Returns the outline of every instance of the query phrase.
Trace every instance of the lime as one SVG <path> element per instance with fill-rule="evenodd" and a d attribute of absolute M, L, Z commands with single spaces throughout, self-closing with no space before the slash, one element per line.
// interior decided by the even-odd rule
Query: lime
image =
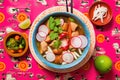
<path fill-rule="evenodd" d="M 95 59 L 95 64 L 94 62 L 96 70 L 101 74 L 107 73 L 111 70 L 112 66 L 112 60 L 110 59 L 111 58 L 105 55 L 99 55 L 101 56 L 97 56 Z"/>
<path fill-rule="evenodd" d="M 30 27 L 31 22 L 29 18 L 25 20 L 18 25 L 20 27 L 18 28 L 25 29 L 26 29 Z"/>

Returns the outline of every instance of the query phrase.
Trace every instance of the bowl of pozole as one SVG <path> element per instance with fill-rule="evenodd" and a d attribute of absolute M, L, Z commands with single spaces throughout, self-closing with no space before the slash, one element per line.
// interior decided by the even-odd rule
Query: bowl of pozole
<path fill-rule="evenodd" d="M 90 33 L 86 25 L 82 20 L 82 19 L 73 14 L 66 12 L 56 12 L 49 14 L 45 16 L 41 19 L 35 24 L 33 29 L 31 29 L 31 33 L 29 37 L 30 41 L 28 42 L 31 44 L 33 52 L 34 58 L 38 57 L 37 58 L 37 62 L 39 60 L 46 66 L 55 69 L 67 69 L 75 66 L 79 64 L 86 56 L 89 50 L 90 46 Z"/>

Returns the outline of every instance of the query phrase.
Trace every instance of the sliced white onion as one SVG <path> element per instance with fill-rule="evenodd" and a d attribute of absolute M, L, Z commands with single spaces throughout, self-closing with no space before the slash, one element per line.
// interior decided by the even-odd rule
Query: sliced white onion
<path fill-rule="evenodd" d="M 63 52 L 62 58 L 64 62 L 69 63 L 73 62 L 74 58 L 74 57 L 70 52 L 64 51 L 66 52 Z"/>
<path fill-rule="evenodd" d="M 77 59 L 77 56 L 72 52 L 71 52 L 75 59 Z"/>
<path fill-rule="evenodd" d="M 80 48 L 79 47 L 78 51 L 81 56 L 82 52 Z"/>
<path fill-rule="evenodd" d="M 87 46 L 88 42 L 87 38 L 85 37 L 87 36 L 81 35 L 79 36 L 77 36 L 81 39 L 82 45 L 81 44 L 80 48 L 85 48 Z"/>
<path fill-rule="evenodd" d="M 68 64 L 66 62 L 62 62 L 62 65 Z"/>
<path fill-rule="evenodd" d="M 46 55 L 46 60 L 50 62 L 53 62 L 55 59 L 55 55 L 52 53 L 48 52 Z"/>
<path fill-rule="evenodd" d="M 41 25 L 40 27 L 39 25 L 38 32 L 42 32 L 46 33 L 46 36 L 49 32 L 49 30 L 47 26 L 45 25 Z"/>
<path fill-rule="evenodd" d="M 78 48 L 81 47 L 81 43 L 82 43 L 80 38 L 78 37 L 73 37 L 71 40 L 71 44 L 74 48 Z"/>
<path fill-rule="evenodd" d="M 64 23 L 64 19 L 61 18 L 60 21 L 61 27 Z"/>
<path fill-rule="evenodd" d="M 36 39 L 41 42 L 45 40 L 46 38 L 46 34 L 43 32 L 38 32 L 36 35 Z"/>
<path fill-rule="evenodd" d="M 80 57 L 80 55 L 76 52 L 73 53 L 78 57 Z"/>
<path fill-rule="evenodd" d="M 53 52 L 50 46 L 48 46 L 48 52 L 54 53 Z"/>

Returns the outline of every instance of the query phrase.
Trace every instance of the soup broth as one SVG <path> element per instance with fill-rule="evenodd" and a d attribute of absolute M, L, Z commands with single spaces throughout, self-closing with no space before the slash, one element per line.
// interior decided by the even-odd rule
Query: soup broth
<path fill-rule="evenodd" d="M 36 37 L 37 47 L 41 55 L 48 61 L 52 63 L 58 64 L 62 65 L 71 63 L 76 60 L 81 56 L 83 51 L 84 51 L 84 49 L 87 45 L 87 36 L 86 38 L 85 33 L 83 27 L 74 19 L 70 17 L 66 17 L 62 16 L 59 17 L 55 16 L 57 17 L 50 16 L 50 18 L 44 22 L 44 23 L 39 26 L 38 31 L 36 35 Z"/>

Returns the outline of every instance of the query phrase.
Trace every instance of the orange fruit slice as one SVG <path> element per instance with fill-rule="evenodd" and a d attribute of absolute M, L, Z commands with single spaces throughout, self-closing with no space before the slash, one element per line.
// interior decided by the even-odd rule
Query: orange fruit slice
<path fill-rule="evenodd" d="M 28 63 L 25 61 L 21 61 L 20 63 L 19 61 L 18 68 L 22 71 L 26 71 L 28 68 Z"/>
<path fill-rule="evenodd" d="M 1 71 L 5 70 L 6 66 L 4 62 L 0 62 L 0 71 Z"/>
<path fill-rule="evenodd" d="M 97 42 L 102 43 L 104 42 L 105 38 L 106 37 L 102 34 L 98 34 L 97 37 Z"/>
<path fill-rule="evenodd" d="M 24 13 L 22 12 L 17 15 L 17 20 L 20 22 L 22 22 L 27 19 L 27 15 Z"/>
<path fill-rule="evenodd" d="M 5 20 L 5 16 L 1 11 L 0 13 L 0 23 L 1 23 Z"/>
<path fill-rule="evenodd" d="M 118 14 L 115 19 L 116 23 L 120 24 L 120 14 Z"/>
<path fill-rule="evenodd" d="M 119 71 L 120 71 L 120 60 L 116 62 L 115 65 L 115 69 Z"/>

